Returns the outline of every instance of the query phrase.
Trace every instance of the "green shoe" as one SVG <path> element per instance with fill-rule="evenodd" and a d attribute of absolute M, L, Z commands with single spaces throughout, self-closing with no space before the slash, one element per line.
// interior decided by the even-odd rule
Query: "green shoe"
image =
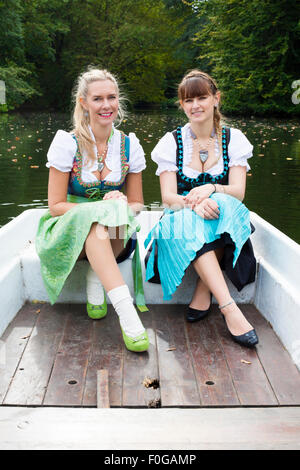
<path fill-rule="evenodd" d="M 128 337 L 124 332 L 122 328 L 121 327 L 124 342 L 127 349 L 133 352 L 142 352 L 147 350 L 149 346 L 149 340 L 148 335 L 146 331 L 140 335 L 134 338 Z"/>
<path fill-rule="evenodd" d="M 87 303 L 87 312 L 89 317 L 93 319 L 100 319 L 105 317 L 107 313 L 107 305 L 106 298 L 104 295 L 104 300 L 103 304 L 99 305 L 94 305 L 88 302 Z"/>

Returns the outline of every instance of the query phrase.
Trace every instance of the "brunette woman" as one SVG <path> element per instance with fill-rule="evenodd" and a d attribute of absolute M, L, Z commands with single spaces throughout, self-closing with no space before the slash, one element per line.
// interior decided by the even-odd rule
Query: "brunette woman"
<path fill-rule="evenodd" d="M 201 320 L 210 312 L 212 293 L 217 301 L 233 339 L 244 346 L 251 347 L 258 343 L 256 332 L 231 297 L 222 270 L 223 269 L 239 291 L 247 284 L 254 281 L 256 264 L 250 240 L 251 228 L 249 211 L 242 202 L 246 186 L 246 172 L 250 168 L 247 161 L 252 155 L 252 146 L 244 134 L 238 129 L 221 126 L 220 103 L 220 92 L 215 81 L 207 74 L 198 70 L 193 70 L 184 77 L 178 88 L 178 95 L 180 106 L 188 119 L 188 123 L 163 136 L 152 152 L 152 159 L 159 165 L 156 173 L 160 178 L 161 191 L 163 204 L 167 207 L 162 218 L 150 233 L 145 243 L 146 247 L 153 238 L 152 250 L 147 264 L 146 279 L 151 281 L 158 273 L 161 282 L 165 300 L 169 300 L 181 282 L 187 267 L 192 263 L 199 277 L 186 316 L 189 322 Z"/>

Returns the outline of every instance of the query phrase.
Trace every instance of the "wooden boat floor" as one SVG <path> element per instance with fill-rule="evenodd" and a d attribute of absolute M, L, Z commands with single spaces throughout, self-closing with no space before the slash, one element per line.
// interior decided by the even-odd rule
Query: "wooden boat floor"
<path fill-rule="evenodd" d="M 253 305 L 242 305 L 241 308 L 250 322 L 255 326 L 260 342 L 255 349 L 244 348 L 233 342 L 215 304 L 208 318 L 196 323 L 186 323 L 184 316 L 186 305 L 148 305 L 150 311 L 139 314 L 149 334 L 150 346 L 148 351 L 140 354 L 127 351 L 123 343 L 117 317 L 109 304 L 107 317 L 98 321 L 88 319 L 84 305 L 66 304 L 26 303 L 2 336 L 0 344 L 2 352 L 0 367 L 0 404 L 14 406 L 115 407 L 217 407 L 300 406 L 300 374 L 290 357 L 271 327 Z"/>

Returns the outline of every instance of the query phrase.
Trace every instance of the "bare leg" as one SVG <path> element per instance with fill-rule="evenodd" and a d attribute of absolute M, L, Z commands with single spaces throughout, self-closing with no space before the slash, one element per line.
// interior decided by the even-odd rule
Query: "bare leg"
<path fill-rule="evenodd" d="M 117 258 L 119 254 L 123 251 L 124 247 L 124 240 L 123 238 L 119 238 L 119 227 L 116 227 L 116 229 L 117 230 L 113 230 L 114 228 L 115 229 L 113 226 L 112 230 L 109 228 L 108 227 L 108 232 L 110 240 L 112 250 L 114 254 L 115 258 Z M 85 258 L 87 256 L 85 248 L 83 248 L 78 258 L 78 260 Z M 99 233 L 100 228 L 96 228 L 96 232 Z M 105 231 L 105 229 L 103 226 L 103 230 Z"/>
<path fill-rule="evenodd" d="M 145 351 L 148 347 L 149 341 L 144 328 L 133 304 L 129 290 L 124 280 L 117 263 L 107 228 L 96 223 L 94 223 L 86 240 L 85 245 L 85 252 L 92 268 L 99 278 L 115 310 L 119 317 L 120 322 L 126 347 L 132 351 Z M 121 243 L 113 243 L 116 252 L 123 247 L 123 239 Z M 134 339 L 133 343 L 129 342 Z"/>
<path fill-rule="evenodd" d="M 194 263 L 194 267 L 199 276 L 215 297 L 219 305 L 224 305 L 231 301 L 231 297 L 225 280 L 223 275 L 216 255 L 214 251 L 210 251 L 199 257 Z M 235 303 L 234 303 L 221 310 L 225 317 L 228 328 L 233 335 L 241 335 L 249 331 L 253 328 L 243 315 L 241 311 Z"/>
<path fill-rule="evenodd" d="M 125 282 L 117 264 L 107 229 L 104 227 L 95 223 L 92 226 L 89 234 L 86 240 L 85 247 L 85 252 L 92 268 L 99 278 L 104 288 L 107 292 L 115 288 L 125 284 Z"/>
<path fill-rule="evenodd" d="M 197 281 L 196 287 L 190 304 L 190 307 L 194 309 L 202 310 L 206 310 L 209 308 L 210 302 L 210 294 L 211 294 L 210 290 L 200 277 L 199 277 Z M 224 250 L 225 249 L 221 248 L 214 250 L 219 263 L 223 256 Z"/>
<path fill-rule="evenodd" d="M 198 278 L 193 296 L 189 306 L 194 309 L 201 310 L 206 310 L 209 308 L 210 302 L 210 291 L 206 284 L 203 282 L 201 278 Z"/>

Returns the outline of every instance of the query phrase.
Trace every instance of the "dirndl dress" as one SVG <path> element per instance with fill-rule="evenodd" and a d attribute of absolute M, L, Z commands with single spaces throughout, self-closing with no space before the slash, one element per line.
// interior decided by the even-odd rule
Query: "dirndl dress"
<path fill-rule="evenodd" d="M 135 233 L 141 229 L 132 211 L 125 201 L 119 200 L 102 200 L 105 193 L 114 190 L 120 190 L 124 183 L 128 171 L 129 147 L 130 143 L 129 138 L 121 132 L 121 178 L 119 182 L 98 181 L 94 183 L 84 183 L 81 179 L 81 173 L 83 162 L 78 145 L 70 175 L 67 200 L 78 204 L 61 216 L 52 217 L 49 210 L 40 219 L 37 232 L 35 247 L 41 263 L 41 273 L 51 304 L 55 303 L 84 246 L 87 237 L 93 223 L 97 223 L 110 227 L 123 227 L 124 249 L 117 260 L 119 262 L 123 261 L 134 251 L 132 265 L 136 303 L 140 311 L 147 310 L 144 299 L 143 283 L 138 241 Z"/>
<path fill-rule="evenodd" d="M 170 300 L 177 288 L 181 283 L 186 270 L 195 259 L 206 252 L 220 247 L 224 248 L 224 253 L 221 263 L 221 267 L 238 290 L 255 280 L 256 268 L 256 262 L 250 238 L 254 228 L 250 221 L 250 212 L 241 201 L 229 195 L 214 192 L 210 197 L 217 202 L 220 213 L 219 218 L 213 220 L 203 219 L 192 210 L 187 208 L 176 211 L 166 209 L 161 219 L 149 233 L 144 243 L 146 248 L 151 244 L 146 257 L 146 280 L 150 282 L 161 283 L 164 300 Z M 214 177 L 207 173 L 202 173 L 196 178 L 189 178 L 184 175 L 182 170 L 183 162 L 183 148 L 181 134 L 180 126 L 173 134 L 177 144 L 177 185 L 178 193 L 185 195 L 194 187 L 207 183 L 228 184 L 228 145 L 230 137 L 230 129 L 225 127 L 222 128 L 223 173 Z"/>

